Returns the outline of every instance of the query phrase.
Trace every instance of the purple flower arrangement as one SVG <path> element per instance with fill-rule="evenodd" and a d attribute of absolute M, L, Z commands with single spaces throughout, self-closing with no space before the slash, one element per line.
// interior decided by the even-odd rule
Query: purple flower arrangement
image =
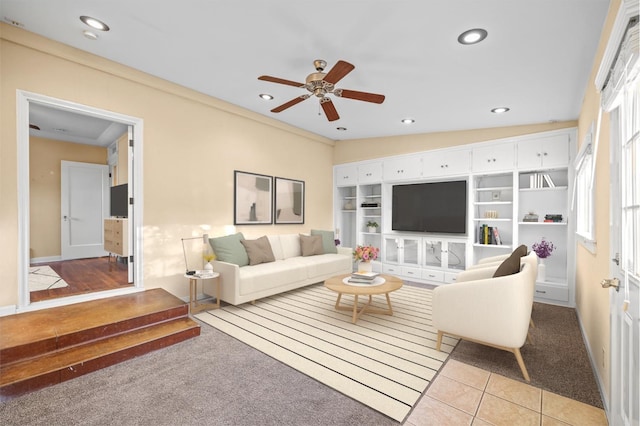
<path fill-rule="evenodd" d="M 536 253 L 539 258 L 543 259 L 549 257 L 554 249 L 556 248 L 552 242 L 546 241 L 543 237 L 541 242 L 532 244 L 532 250 Z"/>

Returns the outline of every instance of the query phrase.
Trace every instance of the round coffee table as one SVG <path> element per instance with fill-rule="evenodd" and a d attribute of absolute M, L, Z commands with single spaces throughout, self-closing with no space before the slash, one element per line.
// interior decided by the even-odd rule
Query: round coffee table
<path fill-rule="evenodd" d="M 343 282 L 345 278 L 350 277 L 350 273 L 333 277 L 324 282 L 324 286 L 330 290 L 338 293 L 335 309 L 340 310 L 352 311 L 352 322 L 356 323 L 357 320 L 364 312 L 388 315 L 393 315 L 392 307 L 389 295 L 389 293 L 397 290 L 401 288 L 403 284 L 402 280 L 396 277 L 385 275 L 378 275 L 386 281 L 378 285 L 350 285 Z M 376 308 L 372 306 L 372 295 L 385 294 L 388 308 L 384 309 Z M 346 306 L 340 305 L 341 299 L 343 294 L 354 295 L 353 306 Z M 358 311 L 358 296 L 368 296 L 368 302 Z"/>

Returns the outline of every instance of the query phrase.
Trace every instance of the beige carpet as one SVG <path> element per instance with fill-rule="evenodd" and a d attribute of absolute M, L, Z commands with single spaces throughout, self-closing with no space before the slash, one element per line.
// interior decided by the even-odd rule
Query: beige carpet
<path fill-rule="evenodd" d="M 206 323 L 358 401 L 400 422 L 405 418 L 442 365 L 457 342 L 453 339 L 445 339 L 442 353 L 435 350 L 436 332 L 431 325 L 431 290 L 406 285 L 391 295 L 394 316 L 364 314 L 356 324 L 352 324 L 350 312 L 334 310 L 336 295 L 319 284 L 260 300 L 254 305 L 226 306 L 221 309 L 201 313 L 195 316 Z M 375 296 L 376 305 L 384 308 L 384 296 Z M 345 295 L 342 303 L 348 303 L 353 299 Z"/>
<path fill-rule="evenodd" d="M 29 268 L 28 280 L 30 292 L 34 291 L 49 290 L 47 289 L 62 288 L 69 285 L 49 266 L 34 266 Z"/>

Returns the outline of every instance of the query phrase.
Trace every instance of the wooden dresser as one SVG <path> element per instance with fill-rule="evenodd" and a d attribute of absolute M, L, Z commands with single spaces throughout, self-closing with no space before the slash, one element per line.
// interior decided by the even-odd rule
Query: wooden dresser
<path fill-rule="evenodd" d="M 116 255 L 126 257 L 129 255 L 128 248 L 128 219 L 124 218 L 109 218 L 104 220 L 104 250 Z"/>

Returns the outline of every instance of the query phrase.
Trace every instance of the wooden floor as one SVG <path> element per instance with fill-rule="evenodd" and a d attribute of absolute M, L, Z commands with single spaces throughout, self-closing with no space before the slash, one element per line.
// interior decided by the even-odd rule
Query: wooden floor
<path fill-rule="evenodd" d="M 117 262 L 114 258 L 103 257 L 96 258 L 80 259 L 65 261 L 46 263 L 39 263 L 38 266 L 49 265 L 68 285 L 67 287 L 48 290 L 36 291 L 30 293 L 30 301 L 34 302 L 75 295 L 121 288 L 134 285 L 128 282 L 128 277 L 127 264 L 121 262 Z"/>

